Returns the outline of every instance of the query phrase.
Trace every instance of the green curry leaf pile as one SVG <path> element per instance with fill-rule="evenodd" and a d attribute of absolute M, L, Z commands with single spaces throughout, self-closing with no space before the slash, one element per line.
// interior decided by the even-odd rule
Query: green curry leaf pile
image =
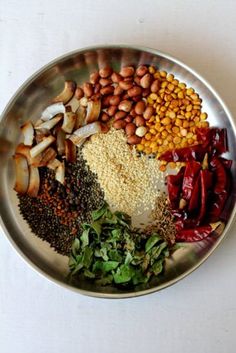
<path fill-rule="evenodd" d="M 96 281 L 97 284 L 106 285 L 113 283 L 120 285 L 126 285 L 128 284 L 135 285 L 148 282 L 152 276 L 157 276 L 163 271 L 165 258 L 168 257 L 171 250 L 166 242 L 157 234 L 153 234 L 148 237 L 140 231 L 131 228 L 131 220 L 129 216 L 121 212 L 112 213 L 106 203 L 103 207 L 97 210 L 92 213 L 92 224 L 83 223 L 83 234 L 74 241 L 69 262 L 71 276 L 75 276 L 81 275 Z"/>

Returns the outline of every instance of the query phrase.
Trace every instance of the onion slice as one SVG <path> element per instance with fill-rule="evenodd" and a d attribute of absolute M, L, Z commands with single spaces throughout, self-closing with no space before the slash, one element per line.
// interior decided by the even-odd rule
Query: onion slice
<path fill-rule="evenodd" d="M 13 158 L 15 162 L 15 171 L 16 179 L 14 189 L 17 193 L 24 194 L 26 193 L 28 188 L 29 182 L 29 170 L 27 160 L 23 155 L 19 154 L 15 154 L 13 157 Z"/>
<path fill-rule="evenodd" d="M 71 112 L 66 112 L 64 115 L 63 125 L 62 126 L 62 130 L 66 132 L 67 133 L 72 133 L 73 130 L 75 125 L 76 119 L 77 117 L 75 113 Z"/>
<path fill-rule="evenodd" d="M 45 129 L 50 130 L 59 123 L 62 118 L 63 118 L 63 114 L 59 114 L 53 118 L 49 120 L 44 122 L 36 127 L 34 128 L 38 130 Z"/>
<path fill-rule="evenodd" d="M 29 186 L 27 192 L 28 195 L 32 197 L 36 197 L 38 195 L 40 184 L 40 179 L 39 172 L 38 168 L 31 165 L 29 168 Z"/>
<path fill-rule="evenodd" d="M 59 166 L 57 167 L 55 175 L 55 179 L 62 184 L 64 184 L 65 178 L 65 166 L 64 162 L 61 162 Z"/>
<path fill-rule="evenodd" d="M 95 101 L 89 101 L 87 107 L 87 112 L 85 120 L 85 123 L 88 124 L 92 123 L 98 120 L 101 110 L 101 100 L 97 100 Z"/>
<path fill-rule="evenodd" d="M 68 81 L 70 80 L 66 81 L 65 80 L 64 88 L 62 92 L 57 96 L 53 99 L 53 102 L 63 102 L 63 104 L 66 104 L 73 97 L 76 87 L 76 83 L 73 81 Z"/>
<path fill-rule="evenodd" d="M 50 135 L 50 136 L 44 138 L 40 143 L 36 145 L 32 148 L 31 147 L 30 153 L 31 157 L 35 157 L 42 152 L 48 147 L 55 141 L 55 137 L 54 137 Z"/>
<path fill-rule="evenodd" d="M 71 140 L 67 139 L 65 141 L 65 156 L 67 161 L 73 163 L 77 162 L 76 161 L 77 154 L 76 153 L 76 147 L 75 145 Z"/>
<path fill-rule="evenodd" d="M 59 103 L 55 103 L 47 107 L 42 113 L 41 120 L 46 121 L 51 119 L 55 116 L 61 113 L 64 114 L 65 112 L 65 107 L 63 103 L 61 102 L 57 102 Z"/>
<path fill-rule="evenodd" d="M 24 144 L 28 146 L 32 146 L 34 137 L 34 129 L 32 123 L 29 121 L 27 122 L 21 126 L 21 132 L 23 133 L 24 139 Z"/>

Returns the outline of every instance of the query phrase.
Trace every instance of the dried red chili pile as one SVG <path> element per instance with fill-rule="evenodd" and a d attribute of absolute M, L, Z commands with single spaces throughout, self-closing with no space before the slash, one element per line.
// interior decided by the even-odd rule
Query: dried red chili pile
<path fill-rule="evenodd" d="M 67 256 L 70 252 L 72 243 L 75 237 L 82 231 L 81 226 L 82 223 L 91 221 L 91 212 L 102 205 L 104 200 L 103 193 L 97 181 L 95 174 L 90 171 L 82 157 L 82 153 L 78 153 L 77 163 L 69 163 L 66 165 L 65 186 L 55 180 L 55 176 L 53 171 L 47 168 L 40 168 L 40 189 L 37 198 L 33 198 L 26 195 L 18 195 L 20 200 L 19 205 L 20 210 L 23 217 L 28 223 L 33 232 L 42 239 L 48 241 L 51 246 L 59 253 Z"/>
<path fill-rule="evenodd" d="M 227 134 L 226 129 L 212 128 L 197 128 L 198 139 L 201 143 L 192 147 L 171 150 L 161 155 L 159 158 L 168 162 L 175 161 L 186 162 L 186 166 L 181 168 L 177 175 L 171 175 L 167 176 L 167 184 L 170 203 L 173 215 L 175 216 L 177 232 L 176 241 L 198 241 L 203 239 L 210 235 L 216 227 L 218 223 L 211 223 L 220 221 L 229 195 L 231 181 L 230 176 L 230 169 L 233 161 L 221 157 L 222 154 L 228 151 L 227 138 Z"/>

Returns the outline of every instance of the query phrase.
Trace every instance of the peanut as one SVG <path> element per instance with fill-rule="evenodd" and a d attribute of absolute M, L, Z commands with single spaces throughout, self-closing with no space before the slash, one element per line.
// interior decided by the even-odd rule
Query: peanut
<path fill-rule="evenodd" d="M 124 91 L 120 86 L 116 86 L 114 90 L 114 95 L 121 95 Z"/>
<path fill-rule="evenodd" d="M 101 87 L 100 93 L 103 95 L 108 95 L 113 93 L 114 91 L 114 87 L 112 86 L 107 86 L 102 88 Z"/>
<path fill-rule="evenodd" d="M 130 115 L 128 115 L 124 120 L 128 123 L 134 122 L 133 121 L 133 117 Z"/>
<path fill-rule="evenodd" d="M 99 81 L 100 85 L 103 87 L 107 86 L 111 84 L 112 84 L 112 80 L 109 78 L 101 78 Z"/>
<path fill-rule="evenodd" d="M 111 79 L 113 83 L 120 83 L 118 82 L 122 81 L 122 77 L 118 74 L 119 73 L 113 72 L 111 76 Z"/>
<path fill-rule="evenodd" d="M 107 115 L 109 114 L 107 114 L 104 112 L 103 112 L 100 119 L 102 120 L 100 121 L 107 122 L 110 120 L 110 117 Z"/>
<path fill-rule="evenodd" d="M 140 100 L 140 101 L 136 103 L 135 108 L 134 108 L 137 115 L 141 115 L 143 114 L 146 107 L 146 105 L 144 101 L 142 100 Z"/>
<path fill-rule="evenodd" d="M 83 88 L 84 94 L 87 98 L 90 98 L 93 94 L 93 88 L 91 83 L 86 82 L 86 83 L 83 84 Z"/>
<path fill-rule="evenodd" d="M 133 86 L 133 82 L 131 81 L 120 81 L 119 83 L 119 87 L 124 90 L 128 90 L 132 88 Z"/>
<path fill-rule="evenodd" d="M 140 83 L 141 87 L 145 88 L 149 88 L 151 84 L 152 78 L 151 74 L 148 73 L 144 75 L 140 81 Z"/>
<path fill-rule="evenodd" d="M 128 95 L 131 97 L 133 97 L 141 95 L 142 91 L 142 88 L 138 86 L 134 86 L 128 90 Z"/>
<path fill-rule="evenodd" d="M 94 86 L 94 92 L 95 94 L 100 93 L 101 85 L 98 83 L 97 82 Z"/>
<path fill-rule="evenodd" d="M 113 95 L 113 97 L 112 95 L 109 101 L 109 102 L 112 106 L 115 105 L 117 105 L 115 106 L 119 105 L 120 101 L 120 97 L 118 96 Z"/>
<path fill-rule="evenodd" d="M 79 100 L 80 99 L 84 96 L 84 92 L 81 87 L 77 87 L 75 93 L 75 98 Z"/>
<path fill-rule="evenodd" d="M 136 131 L 136 127 L 135 124 L 134 124 L 130 122 L 130 123 L 127 124 L 125 128 L 125 131 L 127 136 L 131 136 L 134 135 L 135 131 Z"/>
<path fill-rule="evenodd" d="M 130 111 L 132 107 L 132 102 L 127 100 L 122 100 L 124 101 L 121 101 L 118 107 L 119 110 L 127 112 L 131 112 Z"/>
<path fill-rule="evenodd" d="M 148 106 L 145 110 L 143 114 L 143 116 L 145 120 L 149 120 L 152 116 L 154 112 L 154 108 L 152 106 Z"/>
<path fill-rule="evenodd" d="M 120 111 L 116 112 L 114 119 L 115 121 L 118 120 L 125 118 L 127 114 L 125 114 L 127 113 L 123 111 Z"/>
<path fill-rule="evenodd" d="M 113 117 L 115 114 L 117 110 L 117 106 L 113 105 L 114 106 L 110 106 L 107 111 L 107 114 L 111 117 Z"/>
<path fill-rule="evenodd" d="M 127 140 L 128 143 L 134 145 L 139 144 L 141 141 L 141 137 L 135 136 L 137 135 L 131 135 L 133 136 L 129 136 Z"/>
<path fill-rule="evenodd" d="M 111 75 L 113 71 L 111 67 L 107 66 L 107 67 L 102 68 L 99 70 L 99 74 L 102 78 L 106 78 L 110 76 Z"/>
<path fill-rule="evenodd" d="M 142 65 L 140 65 L 136 70 L 137 77 L 138 76 L 142 77 L 143 76 L 148 72 L 148 68 L 146 66 Z"/>
<path fill-rule="evenodd" d="M 139 115 L 135 117 L 135 123 L 137 127 L 144 126 L 145 124 L 145 119 L 141 116 Z"/>
<path fill-rule="evenodd" d="M 116 129 L 124 129 L 126 125 L 126 122 L 123 120 L 118 120 L 113 122 L 113 127 Z"/>
<path fill-rule="evenodd" d="M 120 75 L 123 77 L 129 77 L 133 75 L 135 70 L 134 69 L 132 66 L 125 66 L 127 67 L 122 67 L 120 71 Z"/>
<path fill-rule="evenodd" d="M 155 93 L 158 92 L 159 88 L 159 82 L 160 81 L 156 80 L 151 84 L 150 90 L 151 88 L 151 92 Z"/>
<path fill-rule="evenodd" d="M 100 78 L 99 73 L 100 72 L 96 71 L 90 74 L 90 83 L 95 84 L 99 81 L 99 76 Z"/>

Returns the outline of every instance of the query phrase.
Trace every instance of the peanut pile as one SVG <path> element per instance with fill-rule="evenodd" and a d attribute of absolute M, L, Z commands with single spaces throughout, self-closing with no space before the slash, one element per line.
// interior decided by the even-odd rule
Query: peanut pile
<path fill-rule="evenodd" d="M 158 157 L 167 150 L 197 144 L 196 127 L 208 127 L 207 114 L 201 112 L 201 100 L 193 88 L 187 88 L 185 83 L 181 83 L 175 78 L 173 74 L 168 74 L 164 71 L 160 71 L 152 66 L 141 65 L 136 68 L 130 66 L 122 67 L 119 73 L 113 71 L 112 67 L 105 67 L 90 75 L 90 82 L 84 83 L 83 87 L 78 87 L 75 94 L 76 98 L 81 100 L 86 106 L 86 100 L 101 100 L 101 112 L 99 118 L 100 121 L 107 125 L 112 126 L 116 129 L 123 129 L 126 134 L 128 143 L 132 145 L 136 145 L 137 150 L 146 154 L 154 154 Z"/>

